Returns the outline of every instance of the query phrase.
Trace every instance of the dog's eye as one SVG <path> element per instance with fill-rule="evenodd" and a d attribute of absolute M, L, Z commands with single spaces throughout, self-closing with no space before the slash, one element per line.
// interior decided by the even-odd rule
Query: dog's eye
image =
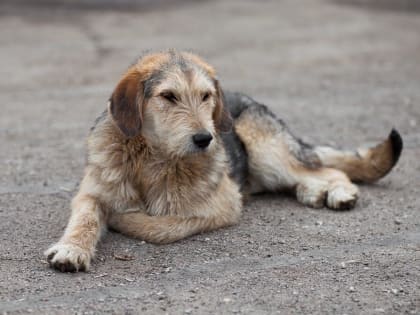
<path fill-rule="evenodd" d="M 210 98 L 210 94 L 211 93 L 207 92 L 202 96 L 202 101 L 204 102 L 208 100 Z"/>
<path fill-rule="evenodd" d="M 169 92 L 165 92 L 160 95 L 160 96 L 164 98 L 168 101 L 172 103 L 176 103 L 178 100 L 178 98 L 173 94 L 175 93 Z"/>

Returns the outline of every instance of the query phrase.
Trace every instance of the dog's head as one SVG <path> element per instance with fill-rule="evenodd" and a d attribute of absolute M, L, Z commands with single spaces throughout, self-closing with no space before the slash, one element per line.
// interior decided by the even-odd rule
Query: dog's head
<path fill-rule="evenodd" d="M 148 55 L 142 58 L 124 74 L 111 96 L 109 110 L 112 117 L 121 132 L 128 138 L 136 137 L 141 134 L 152 147 L 158 148 L 171 155 L 182 156 L 193 153 L 210 151 L 216 141 L 215 135 L 219 132 L 228 132 L 232 126 L 232 120 L 228 111 L 224 106 L 222 93 L 213 68 L 197 56 L 190 53 L 168 52 Z"/>

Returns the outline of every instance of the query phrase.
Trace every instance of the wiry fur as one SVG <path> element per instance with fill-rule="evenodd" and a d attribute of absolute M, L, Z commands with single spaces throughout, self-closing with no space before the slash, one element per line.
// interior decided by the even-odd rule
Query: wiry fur
<path fill-rule="evenodd" d="M 372 182 L 385 175 L 396 163 L 402 148 L 402 140 L 395 130 L 389 139 L 373 149 L 351 153 L 324 147 L 314 147 L 303 142 L 292 135 L 284 123 L 265 106 L 242 94 L 222 92 L 212 67 L 193 54 L 170 51 L 145 56 L 129 69 L 119 82 L 111 97 L 108 109 L 95 123 L 88 140 L 88 161 L 79 191 L 72 203 L 72 215 L 62 238 L 46 252 L 50 265 L 62 271 L 75 271 L 88 269 L 102 230 L 107 226 L 122 233 L 154 243 L 169 243 L 197 233 L 208 231 L 238 223 L 242 206 L 242 192 L 253 192 L 287 190 L 295 193 L 299 202 L 314 207 L 328 206 L 333 209 L 353 208 L 358 197 L 358 189 L 349 179 Z M 198 147 L 191 138 L 204 130 L 214 138 L 205 149 Z"/>
<path fill-rule="evenodd" d="M 356 152 L 348 151 L 342 151 L 327 147 L 317 147 L 314 151 L 318 156 L 324 166 L 336 168 L 346 173 L 352 181 L 371 183 L 385 176 L 393 167 L 397 162 L 401 153 L 403 145 L 402 140 L 398 132 L 394 128 L 387 139 L 383 142 L 372 148 L 359 148 Z"/>

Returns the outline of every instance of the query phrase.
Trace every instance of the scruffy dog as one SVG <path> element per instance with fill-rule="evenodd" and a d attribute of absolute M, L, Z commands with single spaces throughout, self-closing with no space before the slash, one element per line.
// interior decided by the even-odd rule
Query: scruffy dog
<path fill-rule="evenodd" d="M 88 269 L 102 230 L 107 226 L 124 234 L 153 243 L 170 243 L 195 234 L 236 224 L 240 218 L 243 193 L 286 190 L 295 194 L 298 201 L 307 206 L 319 208 L 325 205 L 332 209 L 352 209 L 358 198 L 358 189 L 352 182 L 374 182 L 388 173 L 396 163 L 402 150 L 402 138 L 394 129 L 386 140 L 374 148 L 351 151 L 342 151 L 328 147 L 310 145 L 293 136 L 285 124 L 265 106 L 242 94 L 222 92 L 213 68 L 196 55 L 186 52 L 167 51 L 144 56 L 125 73 L 110 98 L 108 109 L 97 119 L 88 139 L 88 161 L 79 191 L 73 200 L 71 217 L 62 239 L 45 252 L 51 266 L 62 271 L 79 271 Z"/>

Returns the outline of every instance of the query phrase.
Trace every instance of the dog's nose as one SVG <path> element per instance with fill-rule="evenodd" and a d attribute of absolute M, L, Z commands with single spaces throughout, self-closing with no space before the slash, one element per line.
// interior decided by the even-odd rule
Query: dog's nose
<path fill-rule="evenodd" d="M 202 149 L 206 148 L 209 145 L 213 138 L 212 136 L 209 132 L 205 131 L 198 133 L 193 136 L 193 141 L 196 146 Z"/>

